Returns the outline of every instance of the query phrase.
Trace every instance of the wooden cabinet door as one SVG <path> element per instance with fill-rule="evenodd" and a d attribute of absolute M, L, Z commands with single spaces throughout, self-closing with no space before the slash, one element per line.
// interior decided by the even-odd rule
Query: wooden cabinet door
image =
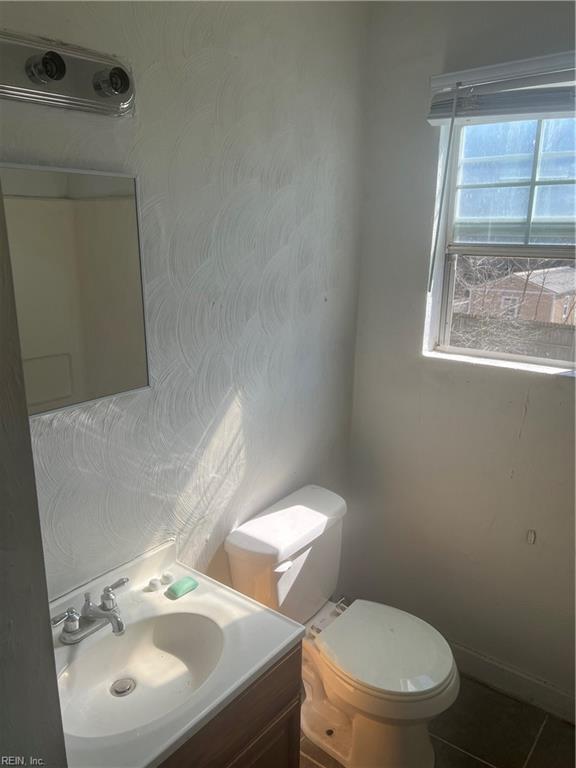
<path fill-rule="evenodd" d="M 270 724 L 267 729 L 227 766 L 227 768 L 298 768 L 300 755 L 300 698 L 293 702 L 291 706 Z"/>

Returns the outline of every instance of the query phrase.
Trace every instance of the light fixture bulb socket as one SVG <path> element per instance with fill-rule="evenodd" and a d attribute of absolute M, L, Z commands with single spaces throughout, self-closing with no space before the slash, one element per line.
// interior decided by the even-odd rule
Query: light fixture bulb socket
<path fill-rule="evenodd" d="M 62 56 L 54 51 L 48 51 L 44 53 L 30 57 L 26 62 L 26 73 L 31 80 L 38 83 L 47 84 L 51 82 L 62 80 L 66 74 L 66 64 Z"/>
<path fill-rule="evenodd" d="M 110 69 L 98 72 L 94 77 L 93 82 L 94 88 L 99 95 L 107 97 L 117 95 L 122 95 L 126 93 L 130 90 L 131 83 L 129 74 L 121 67 L 117 66 Z"/>

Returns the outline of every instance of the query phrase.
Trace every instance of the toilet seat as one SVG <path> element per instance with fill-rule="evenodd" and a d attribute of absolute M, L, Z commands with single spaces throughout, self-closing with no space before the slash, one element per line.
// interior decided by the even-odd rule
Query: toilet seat
<path fill-rule="evenodd" d="M 315 644 L 325 663 L 342 682 L 367 695 L 382 699 L 412 702 L 438 695 L 450 686 L 457 671 L 449 645 L 439 632 L 422 620 L 410 614 L 388 606 L 364 600 L 356 600 L 344 613 L 326 627 L 315 639 Z"/>
<path fill-rule="evenodd" d="M 320 652 L 319 655 L 325 670 L 323 681 L 333 690 L 337 690 L 341 699 L 353 705 L 356 709 L 371 713 L 378 716 L 411 720 L 436 716 L 446 708 L 446 699 L 452 703 L 459 688 L 459 675 L 455 664 L 451 673 L 442 686 L 431 693 L 421 694 L 412 692 L 396 694 L 360 685 L 331 664 Z"/>

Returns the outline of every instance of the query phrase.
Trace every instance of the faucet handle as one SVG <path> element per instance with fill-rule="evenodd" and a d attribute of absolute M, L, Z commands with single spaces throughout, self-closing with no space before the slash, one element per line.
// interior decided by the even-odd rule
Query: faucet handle
<path fill-rule="evenodd" d="M 80 614 L 73 607 L 69 607 L 62 613 L 51 618 L 51 625 L 55 627 L 64 622 L 63 632 L 76 632 L 79 628 Z"/>
<path fill-rule="evenodd" d="M 129 578 L 123 577 L 118 580 L 111 585 L 104 587 L 101 596 L 101 607 L 105 610 L 112 610 L 116 608 L 116 598 L 114 590 L 129 582 Z"/>
<path fill-rule="evenodd" d="M 131 580 L 127 577 L 122 577 L 119 579 L 111 585 L 104 588 L 104 591 L 109 591 L 107 590 L 113 591 L 123 586 Z"/>

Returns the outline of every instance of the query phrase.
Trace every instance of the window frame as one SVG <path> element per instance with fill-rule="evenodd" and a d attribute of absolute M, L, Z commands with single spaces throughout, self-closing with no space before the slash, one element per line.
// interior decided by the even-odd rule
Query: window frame
<path fill-rule="evenodd" d="M 445 125 L 441 127 L 439 177 L 442 173 L 442 155 L 449 150 L 447 169 L 446 204 L 442 213 L 442 220 L 436 222 L 439 232 L 436 261 L 428 303 L 426 340 L 424 352 L 444 354 L 451 357 L 474 358 L 487 361 L 516 363 L 523 367 L 529 365 L 561 370 L 576 370 L 576 359 L 561 360 L 450 345 L 449 340 L 451 331 L 455 280 L 456 255 L 553 259 L 571 259 L 576 261 L 576 245 L 560 245 L 476 243 L 472 244 L 452 243 L 449 237 L 453 227 L 457 192 L 457 179 L 462 141 L 462 130 L 469 125 L 508 122 L 527 117 L 502 116 L 498 119 L 488 120 L 461 120 L 454 125 L 451 147 L 449 148 L 449 126 Z M 538 184 L 536 177 L 538 162 L 538 156 L 533 164 L 531 179 L 524 185 L 530 187 L 529 211 L 532 212 L 533 201 Z M 542 132 L 542 120 L 555 118 L 538 115 L 538 140 Z M 529 237 L 530 218 L 526 229 Z"/>

